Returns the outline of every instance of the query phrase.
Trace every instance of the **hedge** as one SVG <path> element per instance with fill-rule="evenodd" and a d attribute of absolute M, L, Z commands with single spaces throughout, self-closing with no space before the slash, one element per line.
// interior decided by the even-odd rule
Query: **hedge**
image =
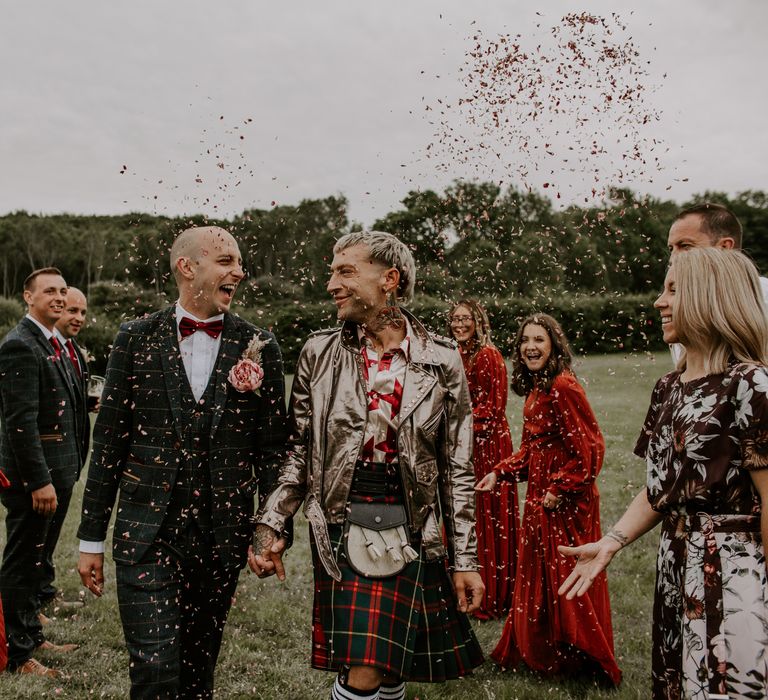
<path fill-rule="evenodd" d="M 489 301 L 486 306 L 492 325 L 494 341 L 507 358 L 510 354 L 519 323 L 533 311 L 549 313 L 561 323 L 576 353 L 603 353 L 656 350 L 664 347 L 652 305 L 656 295 L 555 297 L 543 304 L 534 305 L 531 300 L 517 298 Z M 311 332 L 335 325 L 335 310 L 330 302 L 297 303 L 287 304 L 269 309 L 244 309 L 239 311 L 240 315 L 275 334 L 282 348 L 287 371 L 292 371 L 303 343 Z M 431 330 L 443 335 L 447 334 L 446 322 L 449 305 L 436 298 L 420 297 L 409 308 Z"/>
<path fill-rule="evenodd" d="M 603 353 L 656 350 L 664 347 L 656 314 L 652 306 L 655 295 L 600 296 L 559 296 L 535 305 L 530 299 L 514 298 L 487 301 L 485 305 L 491 321 L 494 341 L 507 358 L 511 355 L 513 342 L 520 321 L 534 311 L 549 313 L 561 323 L 576 353 Z M 152 292 L 135 288 L 108 291 L 103 284 L 90 299 L 89 321 L 77 340 L 92 354 L 91 372 L 103 375 L 110 346 L 123 319 L 141 315 L 162 305 L 162 300 Z M 335 309 L 331 301 L 315 302 L 273 301 L 271 305 L 235 308 L 238 314 L 257 325 L 273 331 L 281 346 L 287 371 L 292 372 L 303 344 L 311 332 L 336 325 Z M 445 335 L 448 304 L 434 297 L 421 296 L 415 299 L 409 309 L 433 331 Z M 0 330 L 3 336 L 23 316 L 23 307 L 17 300 L 0 298 Z M 130 302 L 138 301 L 139 313 L 131 314 Z"/>
<path fill-rule="evenodd" d="M 26 309 L 20 301 L 14 298 L 0 297 L 0 338 L 2 338 L 17 324 L 19 320 L 24 314 Z"/>

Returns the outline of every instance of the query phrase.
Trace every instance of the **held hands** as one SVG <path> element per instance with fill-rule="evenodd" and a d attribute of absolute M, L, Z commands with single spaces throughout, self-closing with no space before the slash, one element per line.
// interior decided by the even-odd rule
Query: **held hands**
<path fill-rule="evenodd" d="M 51 483 L 31 492 L 33 510 L 37 513 L 44 516 L 51 516 L 55 513 L 57 506 L 57 497 L 55 489 Z"/>
<path fill-rule="evenodd" d="M 564 555 L 576 557 L 577 564 L 558 590 L 558 595 L 565 595 L 567 600 L 571 600 L 575 597 L 581 597 L 589 590 L 594 580 L 608 565 L 621 546 L 616 540 L 606 536 L 599 541 L 576 547 L 558 546 L 559 552 Z"/>
<path fill-rule="evenodd" d="M 92 553 L 80 552 L 78 566 L 78 571 L 83 585 L 91 591 L 95 596 L 100 597 L 103 592 L 104 582 L 103 567 L 104 555 L 100 553 Z"/>
<path fill-rule="evenodd" d="M 478 609 L 482 602 L 486 590 L 479 573 L 474 571 L 460 571 L 453 573 L 453 581 L 458 601 L 457 607 L 461 612 L 470 613 Z"/>
<path fill-rule="evenodd" d="M 474 490 L 481 492 L 489 492 L 494 490 L 498 481 L 498 477 L 495 471 L 491 471 L 485 476 L 475 485 Z"/>
<path fill-rule="evenodd" d="M 284 581 L 286 577 L 282 558 L 286 545 L 286 539 L 278 537 L 277 533 L 267 525 L 257 525 L 254 537 L 254 545 L 248 548 L 248 564 L 252 571 L 262 579 L 277 573 L 279 581 Z"/>

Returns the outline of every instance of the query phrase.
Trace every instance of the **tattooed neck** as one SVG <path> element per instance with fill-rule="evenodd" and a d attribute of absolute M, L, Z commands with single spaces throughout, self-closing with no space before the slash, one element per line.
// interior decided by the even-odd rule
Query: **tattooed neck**
<path fill-rule="evenodd" d="M 373 332 L 378 332 L 386 328 L 401 329 L 405 327 L 405 319 L 399 307 L 395 306 L 387 306 L 379 312 L 376 317 L 371 323 L 367 324 L 368 328 Z"/>

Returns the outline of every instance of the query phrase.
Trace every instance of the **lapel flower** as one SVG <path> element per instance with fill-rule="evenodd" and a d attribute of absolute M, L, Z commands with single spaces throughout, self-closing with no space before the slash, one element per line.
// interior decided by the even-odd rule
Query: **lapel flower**
<path fill-rule="evenodd" d="M 255 334 L 244 351 L 240 359 L 231 369 L 228 375 L 228 380 L 235 390 L 242 393 L 250 391 L 260 396 L 259 389 L 263 381 L 264 371 L 261 365 L 261 350 L 269 341 L 262 340 Z"/>

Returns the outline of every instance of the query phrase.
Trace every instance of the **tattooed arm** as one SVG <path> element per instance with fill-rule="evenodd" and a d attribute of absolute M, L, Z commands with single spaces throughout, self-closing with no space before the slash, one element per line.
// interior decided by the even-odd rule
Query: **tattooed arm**
<path fill-rule="evenodd" d="M 576 557 L 577 564 L 557 592 L 570 600 L 587 592 L 595 578 L 606 568 L 614 556 L 619 550 L 655 527 L 662 520 L 662 515 L 652 509 L 648 500 L 647 489 L 639 492 L 615 526 L 598 541 L 577 547 L 558 546 L 558 550 L 562 554 Z"/>

